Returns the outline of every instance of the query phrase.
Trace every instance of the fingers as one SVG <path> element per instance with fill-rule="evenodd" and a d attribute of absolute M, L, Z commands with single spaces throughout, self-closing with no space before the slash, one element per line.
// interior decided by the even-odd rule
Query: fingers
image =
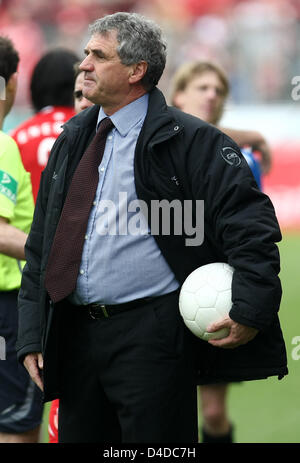
<path fill-rule="evenodd" d="M 228 335 L 220 339 L 209 339 L 208 342 L 212 345 L 219 347 L 228 348 L 232 348 L 236 346 L 236 341 L 233 336 L 232 330 L 232 326 L 233 322 L 228 316 L 223 319 L 210 325 L 207 329 L 209 333 L 221 330 L 227 327 Z"/>
<path fill-rule="evenodd" d="M 43 361 L 42 354 L 40 353 L 33 353 L 27 355 L 24 360 L 24 365 L 27 370 L 28 371 L 30 376 L 37 386 L 43 391 L 43 384 L 42 373 Z"/>
<path fill-rule="evenodd" d="M 214 339 L 209 340 L 208 342 L 213 346 L 227 349 L 232 349 L 237 347 L 242 344 L 237 340 L 229 333 L 230 334 L 226 337 L 218 340 Z"/>
<path fill-rule="evenodd" d="M 207 332 L 212 332 L 225 328 L 230 328 L 232 324 L 233 320 L 230 319 L 229 316 L 224 317 L 224 318 L 217 322 L 215 322 L 211 324 L 207 327 Z"/>
<path fill-rule="evenodd" d="M 38 353 L 38 365 L 39 369 L 41 369 L 42 371 L 43 367 L 43 358 L 41 353 Z"/>
<path fill-rule="evenodd" d="M 228 348 L 235 348 L 241 345 L 245 344 L 254 338 L 258 332 L 258 330 L 254 328 L 234 322 L 233 320 L 228 317 L 226 317 L 219 322 L 215 323 L 208 327 L 207 331 L 211 332 L 219 330 L 226 327 L 229 331 L 228 336 L 221 339 L 213 339 L 207 340 L 210 344 L 217 347 Z"/>

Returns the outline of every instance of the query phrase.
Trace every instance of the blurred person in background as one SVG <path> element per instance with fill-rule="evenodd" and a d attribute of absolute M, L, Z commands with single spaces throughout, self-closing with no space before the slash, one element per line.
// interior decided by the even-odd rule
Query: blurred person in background
<path fill-rule="evenodd" d="M 186 112 L 202 119 L 216 126 L 234 140 L 240 147 L 249 146 L 253 151 L 257 151 L 260 156 L 260 166 L 262 174 L 266 174 L 270 171 L 271 165 L 271 153 L 269 145 L 261 133 L 251 130 L 239 130 L 231 128 L 227 128 L 219 125 L 224 109 L 224 105 L 229 94 L 229 83 L 226 75 L 222 68 L 209 61 L 193 61 L 182 66 L 176 71 L 173 80 L 171 99 L 172 104 Z"/>
<path fill-rule="evenodd" d="M 171 96 L 171 103 L 178 108 L 218 127 L 238 144 L 251 169 L 259 188 L 261 188 L 261 171 L 265 173 L 269 172 L 271 164 L 271 158 L 269 146 L 263 136 L 259 132 L 244 130 L 238 130 L 221 127 L 219 123 L 223 114 L 225 102 L 229 94 L 229 83 L 227 77 L 222 68 L 209 61 L 195 61 L 183 65 L 178 69 L 173 78 Z M 233 442 L 233 428 L 226 409 L 226 400 L 228 385 L 224 384 L 211 384 L 203 385 L 198 389 L 199 401 L 201 400 L 203 421 L 202 434 L 202 442 L 212 443 Z M 261 163 L 253 156 L 252 149 L 258 150 L 261 155 Z"/>
<path fill-rule="evenodd" d="M 80 62 L 79 62 L 74 65 L 75 76 L 74 95 L 74 108 L 76 114 L 93 105 L 93 103 L 83 96 L 82 92 L 84 83 L 84 72 L 79 68 Z M 48 427 L 49 443 L 58 443 L 58 419 L 59 399 L 54 399 L 51 403 L 49 414 L 49 422 Z"/>
<path fill-rule="evenodd" d="M 61 48 L 57 48 L 45 53 L 37 63 L 35 67 L 32 75 L 30 87 L 31 99 L 35 114 L 12 131 L 11 135 L 18 145 L 22 158 L 25 169 L 31 174 L 32 188 L 35 201 L 36 199 L 39 186 L 41 173 L 47 163 L 50 151 L 56 139 L 62 131 L 62 125 L 72 117 L 75 113 L 73 96 L 75 76 L 74 75 L 74 64 L 80 59 L 75 53 L 67 49 Z"/>
<path fill-rule="evenodd" d="M 5 98 L 0 100 L 0 323 L 0 335 L 5 343 L 5 352 L 1 351 L 0 368 L 0 443 L 38 443 L 43 411 L 42 396 L 40 391 L 30 378 L 26 370 L 17 360 L 15 346 L 17 335 L 18 320 L 17 299 L 21 281 L 21 276 L 25 258 L 24 247 L 31 225 L 34 205 L 29 175 L 24 169 L 18 148 L 14 140 L 2 131 L 4 119 L 10 111 L 14 103 L 17 88 L 19 55 L 13 44 L 8 38 L 0 36 L 0 68 L 1 84 L 5 84 Z"/>
<path fill-rule="evenodd" d="M 84 97 L 82 92 L 84 83 L 84 71 L 79 68 L 80 63 L 78 63 L 74 65 L 75 75 L 74 98 L 74 107 L 76 114 L 93 105 L 91 101 Z"/>

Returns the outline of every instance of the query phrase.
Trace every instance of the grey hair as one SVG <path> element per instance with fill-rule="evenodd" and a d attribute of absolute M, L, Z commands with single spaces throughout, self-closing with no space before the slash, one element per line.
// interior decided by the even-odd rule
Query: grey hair
<path fill-rule="evenodd" d="M 130 65 L 143 61 L 147 62 L 148 66 L 146 73 L 141 82 L 145 89 L 149 91 L 157 85 L 165 67 L 166 61 L 166 43 L 162 36 L 161 30 L 157 24 L 139 14 L 135 13 L 118 12 L 118 13 L 107 15 L 97 20 L 89 26 L 90 35 L 99 34 L 104 35 L 113 30 L 117 30 L 117 40 L 119 44 L 117 50 L 121 63 L 125 65 Z"/>

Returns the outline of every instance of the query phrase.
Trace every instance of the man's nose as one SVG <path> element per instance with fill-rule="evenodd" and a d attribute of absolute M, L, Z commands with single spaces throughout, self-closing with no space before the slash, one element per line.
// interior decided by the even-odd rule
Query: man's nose
<path fill-rule="evenodd" d="M 79 67 L 82 71 L 91 71 L 93 68 L 93 66 L 89 59 L 89 56 L 86 56 L 80 64 Z"/>

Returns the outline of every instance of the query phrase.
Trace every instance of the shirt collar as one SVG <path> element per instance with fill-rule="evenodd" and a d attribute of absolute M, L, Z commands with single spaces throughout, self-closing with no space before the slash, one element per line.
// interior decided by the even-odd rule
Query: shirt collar
<path fill-rule="evenodd" d="M 118 131 L 122 136 L 126 136 L 132 127 L 133 127 L 140 121 L 145 118 L 147 112 L 148 106 L 149 95 L 147 93 L 142 96 L 129 104 L 123 107 L 111 116 L 109 116 Z M 97 129 L 100 122 L 107 116 L 102 107 L 100 107 L 97 122 Z"/>

